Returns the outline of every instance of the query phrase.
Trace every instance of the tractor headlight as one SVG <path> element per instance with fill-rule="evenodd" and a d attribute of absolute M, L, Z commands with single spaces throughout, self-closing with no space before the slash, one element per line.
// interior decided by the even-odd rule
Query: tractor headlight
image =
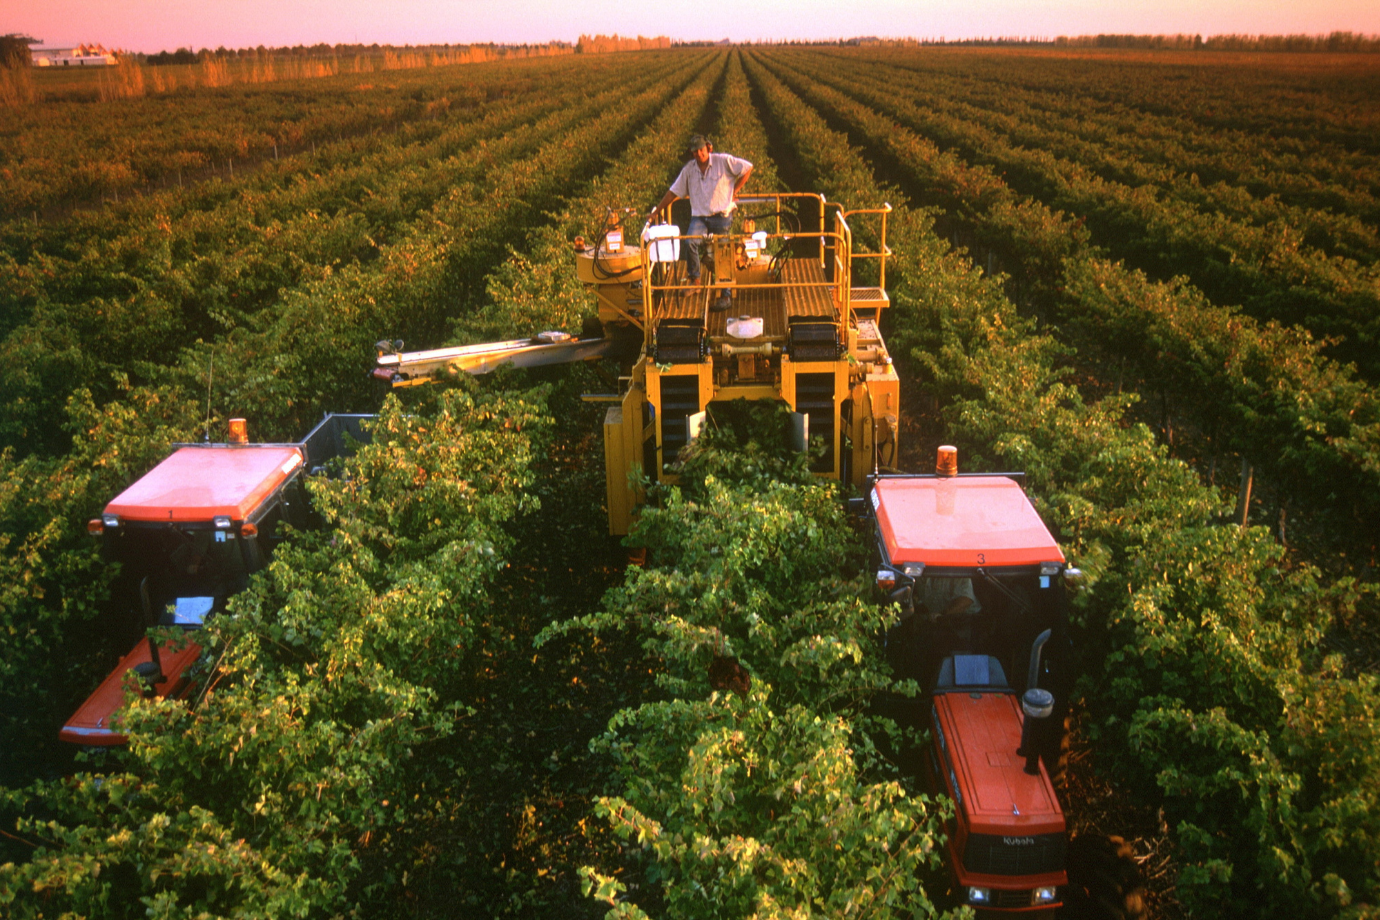
<path fill-rule="evenodd" d="M 972 886 L 968 888 L 968 902 L 974 904 L 991 904 L 991 893 L 990 889 L 983 887 Z"/>
<path fill-rule="evenodd" d="M 113 529 L 118 527 L 120 523 L 119 515 L 115 514 L 103 514 L 101 520 L 104 528 Z"/>
<path fill-rule="evenodd" d="M 925 563 L 908 563 L 903 565 L 902 569 L 905 575 L 912 578 L 917 578 L 921 577 L 925 568 Z"/>
<path fill-rule="evenodd" d="M 231 518 L 228 516 L 219 515 L 212 518 L 214 526 L 217 530 L 228 530 L 231 526 Z"/>
<path fill-rule="evenodd" d="M 1040 887 L 1035 889 L 1033 895 L 1034 904 L 1045 904 L 1055 901 L 1057 897 L 1057 888 L 1053 886 Z"/>

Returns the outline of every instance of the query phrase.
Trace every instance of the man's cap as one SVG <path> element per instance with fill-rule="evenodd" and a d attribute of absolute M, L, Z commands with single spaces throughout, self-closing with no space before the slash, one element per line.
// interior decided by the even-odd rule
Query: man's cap
<path fill-rule="evenodd" d="M 687 144 L 687 151 L 691 153 L 705 147 L 711 146 L 711 141 L 706 135 L 696 134 L 691 136 Z"/>

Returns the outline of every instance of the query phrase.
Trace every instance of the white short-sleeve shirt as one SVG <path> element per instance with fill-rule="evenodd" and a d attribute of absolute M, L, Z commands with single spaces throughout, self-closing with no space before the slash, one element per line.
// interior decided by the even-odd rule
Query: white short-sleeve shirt
<path fill-rule="evenodd" d="M 692 160 L 685 165 L 670 187 L 676 195 L 689 198 L 692 216 L 707 216 L 730 213 L 734 207 L 733 190 L 736 180 L 753 166 L 750 162 L 725 153 L 711 153 L 707 167 L 702 173 L 697 161 Z"/>

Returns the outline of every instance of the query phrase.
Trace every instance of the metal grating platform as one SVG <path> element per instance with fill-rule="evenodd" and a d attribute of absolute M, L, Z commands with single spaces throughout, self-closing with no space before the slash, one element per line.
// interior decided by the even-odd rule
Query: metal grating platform
<path fill-rule="evenodd" d="M 787 311 L 790 316 L 817 317 L 838 322 L 838 312 L 833 301 L 831 286 L 789 288 L 784 289 Z M 826 284 L 822 266 L 816 259 L 791 259 L 783 261 L 781 281 L 787 284 Z"/>
<path fill-rule="evenodd" d="M 747 289 L 736 291 L 732 306 L 728 311 L 708 314 L 708 334 L 712 337 L 727 336 L 726 326 L 729 319 L 744 315 L 763 318 L 763 337 L 780 339 L 785 337 L 787 330 L 786 313 L 783 303 L 782 292 L 778 289 Z"/>
<path fill-rule="evenodd" d="M 819 284 L 819 287 L 755 288 L 735 289 L 733 307 L 723 312 L 711 312 L 709 308 L 716 294 L 716 290 L 704 283 L 692 289 L 658 292 L 657 320 L 703 320 L 709 337 L 724 337 L 728 319 L 744 315 L 760 317 L 764 320 L 763 336 L 768 339 L 784 339 L 787 334 L 789 317 L 804 317 L 838 322 L 838 312 L 833 301 L 831 287 L 826 286 L 822 268 L 815 259 L 791 259 L 782 261 L 781 283 L 798 285 Z M 686 269 L 684 262 L 666 264 L 664 277 L 657 284 L 667 286 L 684 285 Z"/>
<path fill-rule="evenodd" d="M 709 310 L 715 291 L 706 284 L 680 291 L 657 291 L 657 320 L 702 320 L 710 337 L 726 335 L 724 328 L 732 316 L 761 316 L 763 321 L 762 335 L 767 338 L 786 338 L 788 317 L 799 316 L 836 322 L 838 318 L 831 287 L 824 287 L 824 270 L 815 259 L 786 259 L 781 264 L 781 284 L 818 284 L 822 287 L 744 288 L 734 291 L 733 306 L 721 314 Z M 683 262 L 673 262 L 666 266 L 664 275 L 656 286 L 675 286 L 686 283 L 686 267 Z"/>
<path fill-rule="evenodd" d="M 657 291 L 658 301 L 654 311 L 657 319 L 704 319 L 707 311 L 709 294 L 708 289 L 702 285 L 693 289 Z M 663 286 L 686 285 L 686 266 L 684 262 L 666 263 L 664 279 L 656 283 Z"/>
<path fill-rule="evenodd" d="M 874 287 L 855 287 L 850 289 L 850 300 L 854 305 L 867 306 L 889 303 L 889 299 L 886 293 L 882 289 Z"/>

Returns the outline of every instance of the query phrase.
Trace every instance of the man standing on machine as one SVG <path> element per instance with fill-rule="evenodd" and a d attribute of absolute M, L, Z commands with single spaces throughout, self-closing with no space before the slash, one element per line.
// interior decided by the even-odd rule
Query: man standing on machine
<path fill-rule="evenodd" d="M 729 232 L 738 194 L 750 177 L 753 167 L 749 161 L 726 154 L 713 152 L 713 145 L 707 137 L 698 134 L 691 137 L 687 149 L 693 158 L 687 162 L 660 202 L 651 212 L 652 217 L 679 197 L 688 197 L 691 205 L 691 218 L 687 232 L 689 237 L 701 237 L 707 234 L 724 234 Z M 687 249 L 687 279 L 691 284 L 698 283 L 701 272 L 699 239 L 689 239 Z M 710 308 L 714 313 L 729 310 L 732 300 L 729 290 L 723 290 Z"/>

